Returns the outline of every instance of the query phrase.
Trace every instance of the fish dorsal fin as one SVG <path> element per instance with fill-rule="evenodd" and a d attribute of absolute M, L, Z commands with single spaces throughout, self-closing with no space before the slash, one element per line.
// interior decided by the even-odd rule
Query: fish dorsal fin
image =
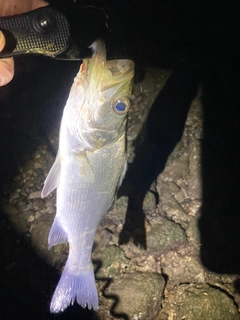
<path fill-rule="evenodd" d="M 120 186 L 121 186 L 127 170 L 127 159 L 124 164 L 122 173 L 120 177 L 119 178 L 118 185 L 117 186 L 117 190 L 118 190 Z"/>
<path fill-rule="evenodd" d="M 117 193 L 117 192 L 121 185 L 126 174 L 127 168 L 127 159 L 124 164 L 122 174 L 120 175 L 118 183 L 116 189 L 115 193 L 111 206 L 109 207 L 109 211 L 110 211 L 114 209 L 115 200 Z"/>
<path fill-rule="evenodd" d="M 63 229 L 59 220 L 57 216 L 55 216 L 51 229 L 49 234 L 48 241 L 48 249 L 52 248 L 51 247 L 56 245 L 59 244 L 68 242 L 67 234 L 66 233 Z"/>
<path fill-rule="evenodd" d="M 58 187 L 60 178 L 61 168 L 61 163 L 59 153 L 58 153 L 56 157 L 55 161 L 48 174 L 44 182 L 44 184 L 41 195 L 42 197 L 43 198 L 49 195 L 52 191 Z"/>

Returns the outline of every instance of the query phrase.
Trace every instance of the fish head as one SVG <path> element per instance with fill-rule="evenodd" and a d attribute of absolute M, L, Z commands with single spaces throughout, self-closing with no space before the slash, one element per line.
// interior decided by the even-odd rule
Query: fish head
<path fill-rule="evenodd" d="M 91 59 L 84 59 L 74 83 L 75 88 L 80 96 L 80 102 L 77 106 L 78 124 L 78 130 L 82 140 L 93 148 L 99 148 L 113 143 L 126 132 L 127 115 L 130 108 L 130 101 L 132 89 L 132 81 L 134 74 L 134 65 L 133 61 L 127 59 L 111 60 L 107 61 L 105 45 L 101 40 L 97 40 L 91 46 L 93 51 L 93 55 Z"/>

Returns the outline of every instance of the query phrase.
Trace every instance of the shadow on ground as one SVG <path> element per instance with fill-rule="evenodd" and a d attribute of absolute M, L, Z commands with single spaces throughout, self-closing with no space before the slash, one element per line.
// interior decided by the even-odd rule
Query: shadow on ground
<path fill-rule="evenodd" d="M 120 235 L 119 244 L 124 244 L 133 239 L 134 244 L 145 249 L 147 248 L 147 244 L 145 232 L 145 216 L 142 208 L 144 198 L 151 185 L 157 178 L 164 168 L 169 155 L 181 138 L 190 104 L 197 94 L 199 82 L 199 73 L 197 69 L 194 65 L 184 65 L 180 68 L 176 68 L 173 72 L 152 106 L 146 123 L 142 131 L 136 141 L 135 160 L 129 167 L 124 181 L 122 187 L 119 191 L 119 196 L 126 195 L 129 197 L 128 206 L 125 223 Z"/>
<path fill-rule="evenodd" d="M 132 239 L 134 244 L 143 248 L 147 247 L 144 224 L 144 214 L 142 210 L 142 203 L 145 195 L 151 184 L 162 171 L 169 155 L 181 137 L 189 106 L 197 91 L 197 85 L 201 83 L 204 120 L 204 137 L 202 141 L 202 154 L 201 161 L 203 202 L 199 224 L 201 239 L 201 259 L 205 267 L 214 272 L 231 274 L 240 272 L 239 236 L 240 232 L 240 154 L 239 65 L 239 53 L 238 38 L 240 6 L 232 2 L 218 1 L 211 4 L 203 2 L 191 5 L 189 1 L 184 3 L 188 6 L 183 10 L 176 3 L 172 2 L 173 7 L 162 4 L 161 9 L 157 15 L 165 13 L 168 19 L 159 29 L 154 29 L 154 18 L 149 23 L 146 30 L 150 33 L 149 42 L 158 39 L 152 52 L 149 46 L 145 46 L 151 54 L 151 61 L 159 65 L 172 66 L 174 72 L 153 105 L 142 135 L 138 137 L 136 148 L 136 158 L 129 168 L 123 186 L 118 195 L 125 194 L 129 196 L 129 203 L 125 223 L 120 236 L 119 243 L 123 244 Z M 138 14 L 141 18 L 148 12 L 153 12 L 157 10 L 151 1 L 144 8 L 144 14 L 138 7 Z"/>

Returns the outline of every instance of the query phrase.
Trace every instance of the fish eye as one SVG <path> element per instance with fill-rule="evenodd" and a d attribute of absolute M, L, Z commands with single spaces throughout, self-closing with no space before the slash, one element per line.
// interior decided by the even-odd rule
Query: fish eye
<path fill-rule="evenodd" d="M 125 115 L 128 111 L 130 107 L 130 101 L 128 97 L 120 97 L 122 98 L 118 98 L 113 101 L 112 106 L 115 113 L 119 115 Z"/>

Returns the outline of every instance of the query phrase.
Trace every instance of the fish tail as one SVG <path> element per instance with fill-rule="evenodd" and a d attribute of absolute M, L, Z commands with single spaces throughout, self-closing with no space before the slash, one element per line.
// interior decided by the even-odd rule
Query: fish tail
<path fill-rule="evenodd" d="M 98 308 L 98 296 L 96 288 L 94 274 L 92 265 L 82 270 L 81 274 L 73 274 L 70 270 L 69 266 L 67 262 L 58 284 L 53 295 L 50 306 L 50 310 L 52 313 L 56 313 L 64 311 L 69 305 L 74 303 L 76 299 L 78 304 L 85 308 L 97 310 Z"/>

